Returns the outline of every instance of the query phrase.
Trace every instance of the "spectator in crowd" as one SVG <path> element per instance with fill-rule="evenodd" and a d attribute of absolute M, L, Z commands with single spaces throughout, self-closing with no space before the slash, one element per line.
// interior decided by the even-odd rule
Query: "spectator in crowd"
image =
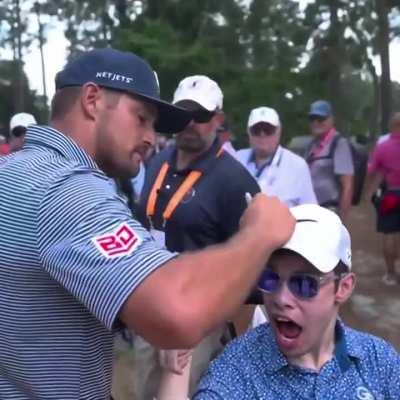
<path fill-rule="evenodd" d="M 217 128 L 217 134 L 218 140 L 223 149 L 228 152 L 228 153 L 234 157 L 236 157 L 236 151 L 232 143 L 234 139 L 234 137 L 232 133 L 230 125 L 225 116 L 225 119 L 223 123 Z"/>
<path fill-rule="evenodd" d="M 25 140 L 25 135 L 28 127 L 37 123 L 33 115 L 28 113 L 18 113 L 13 116 L 10 121 L 10 138 L 9 140 L 10 152 L 14 152 L 19 150 L 23 147 Z"/>
<path fill-rule="evenodd" d="M 0 164 L 0 201 L 2 212 L 0 222 L 0 352 L 1 356 L 0 384 L 2 400 L 60 399 L 67 400 L 110 400 L 114 334 L 123 327 L 133 330 L 156 346 L 170 348 L 195 346 L 206 334 L 227 319 L 243 302 L 255 284 L 265 257 L 287 240 L 293 229 L 294 221 L 287 208 L 276 199 L 257 194 L 243 214 L 239 231 L 226 243 L 200 251 L 179 255 L 157 247 L 149 233 L 133 218 L 127 204 L 116 192 L 108 177 L 132 177 L 137 173 L 140 159 L 154 142 L 154 129 L 167 133 L 182 130 L 190 120 L 192 113 L 160 100 L 158 83 L 153 70 L 144 60 L 131 53 L 106 48 L 89 51 L 71 60 L 56 77 L 56 92 L 53 99 L 49 126 L 28 126 L 24 150 L 5 157 Z"/>
<path fill-rule="evenodd" d="M 386 139 L 378 143 L 372 154 L 369 165 L 370 185 L 366 194 L 370 198 L 374 197 L 377 210 L 377 231 L 383 234 L 383 253 L 386 266 L 386 272 L 383 277 L 383 282 L 388 285 L 395 285 L 399 278 L 396 272 L 396 262 L 400 257 L 400 152 L 400 113 L 395 113 L 391 119 L 389 125 L 390 134 Z M 374 195 L 380 187 L 380 192 L 376 197 Z"/>
<path fill-rule="evenodd" d="M 338 316 L 339 310 L 350 298 L 355 284 L 355 276 L 351 268 L 351 242 L 349 233 L 336 214 L 317 205 L 302 205 L 290 209 L 297 220 L 294 233 L 288 242 L 280 249 L 273 253 L 259 281 L 258 287 L 264 294 L 264 303 L 269 315 L 270 323 L 262 325 L 230 343 L 223 353 L 214 361 L 202 378 L 193 400 L 222 400 L 229 399 L 292 400 L 321 398 L 325 400 L 360 399 L 379 399 L 398 400 L 400 392 L 400 356 L 392 346 L 381 339 L 352 329 L 344 324 Z M 182 400 L 187 398 L 185 383 L 187 367 L 183 367 L 183 375 L 177 375 L 165 369 L 158 400 Z M 190 360 L 190 353 L 182 353 L 179 359 L 182 366 Z"/>
<path fill-rule="evenodd" d="M 222 149 L 217 137 L 217 130 L 224 118 L 223 107 L 223 93 L 216 82 L 203 75 L 188 76 L 180 82 L 174 94 L 173 103 L 189 110 L 194 114 L 190 123 L 176 135 L 176 145 L 167 148 L 152 159 L 148 167 L 140 204 L 140 213 L 143 223 L 148 226 L 161 247 L 165 247 L 171 251 L 193 251 L 212 245 L 224 242 L 238 230 L 240 219 L 246 207 L 245 193 L 254 194 L 260 191 L 257 183 L 240 163 Z M 156 394 L 159 383 L 160 368 L 157 348 L 151 352 L 147 343 L 139 338 L 135 342 L 138 370 L 136 377 L 137 398 L 141 400 L 151 399 Z M 191 375 L 191 387 L 195 387 L 201 374 L 207 367 L 211 359 L 222 349 L 221 338 L 224 329 L 223 324 L 203 340 L 194 351 Z M 197 265 L 200 270 L 204 265 Z"/>
<path fill-rule="evenodd" d="M 260 107 L 252 110 L 247 123 L 250 148 L 239 150 L 237 153 L 237 158 L 247 169 L 257 181 L 262 191 L 267 194 L 276 196 L 289 206 L 293 206 L 308 203 L 316 203 L 316 199 L 313 188 L 309 169 L 307 164 L 302 158 L 280 145 L 282 130 L 280 119 L 278 114 L 274 109 L 267 107 Z"/>
<path fill-rule="evenodd" d="M 310 129 L 314 139 L 307 151 L 305 157 L 310 167 L 312 180 L 315 192 L 318 202 L 321 206 L 329 208 L 336 211 L 342 220 L 346 223 L 346 218 L 351 206 L 354 187 L 354 165 L 352 157 L 351 150 L 348 140 L 337 131 L 334 125 L 334 118 L 331 106 L 329 102 L 323 100 L 319 100 L 311 104 L 309 114 Z"/>
<path fill-rule="evenodd" d="M 10 147 L 5 136 L 4 135 L 0 135 L 0 156 L 9 154 L 10 150 Z"/>

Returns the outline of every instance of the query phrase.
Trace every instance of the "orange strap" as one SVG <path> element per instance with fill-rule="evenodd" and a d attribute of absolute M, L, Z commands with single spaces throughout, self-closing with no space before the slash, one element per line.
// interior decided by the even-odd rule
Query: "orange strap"
<path fill-rule="evenodd" d="M 194 185 L 201 176 L 203 172 L 197 171 L 191 171 L 179 187 L 170 200 L 167 205 L 163 215 L 164 220 L 166 221 L 170 218 L 177 207 L 185 195 Z M 149 219 L 154 216 L 156 203 L 158 197 L 158 193 L 164 181 L 166 176 L 169 169 L 169 165 L 165 162 L 162 166 L 153 186 L 151 190 L 147 204 L 146 210 L 146 214 Z"/>
<path fill-rule="evenodd" d="M 201 171 L 192 170 L 188 175 L 179 187 L 170 200 L 167 205 L 163 213 L 163 218 L 166 222 L 172 215 L 179 204 L 182 200 L 185 195 L 195 184 L 199 180 L 202 175 Z M 165 179 L 169 169 L 169 164 L 166 162 L 164 162 L 157 177 L 153 186 L 150 192 L 146 208 L 146 212 L 147 218 L 151 220 L 155 213 L 155 209 L 158 197 L 158 193 Z M 224 149 L 221 147 L 217 153 L 215 158 L 219 158 L 224 152 Z"/>
<path fill-rule="evenodd" d="M 158 193 L 161 187 L 169 169 L 169 165 L 165 162 L 162 166 L 153 186 L 150 193 L 147 204 L 146 210 L 146 214 L 148 218 L 154 216 L 155 210 L 155 206 L 157 201 Z"/>
<path fill-rule="evenodd" d="M 172 197 L 169 202 L 163 214 L 164 221 L 167 221 L 171 216 L 185 195 L 194 185 L 201 176 L 203 172 L 197 171 L 191 171 L 184 181 L 177 190 Z"/>

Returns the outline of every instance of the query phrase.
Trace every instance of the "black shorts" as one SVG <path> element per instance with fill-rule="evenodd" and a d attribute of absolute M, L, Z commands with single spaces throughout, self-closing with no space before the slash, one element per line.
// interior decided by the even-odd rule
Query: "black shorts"
<path fill-rule="evenodd" d="M 381 233 L 387 233 L 385 234 L 394 233 L 400 233 L 400 210 L 399 208 L 394 211 L 384 214 L 379 211 L 379 207 L 377 207 L 377 231 Z M 392 191 L 399 194 L 399 190 Z"/>

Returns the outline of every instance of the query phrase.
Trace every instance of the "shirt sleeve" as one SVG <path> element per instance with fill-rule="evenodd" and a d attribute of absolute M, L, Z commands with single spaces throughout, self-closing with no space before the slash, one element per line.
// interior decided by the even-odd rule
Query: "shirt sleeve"
<path fill-rule="evenodd" d="M 176 254 L 163 250 L 157 249 L 150 235 L 131 215 L 126 203 L 119 197 L 105 178 L 88 173 L 75 173 L 57 179 L 49 186 L 38 211 L 38 250 L 44 270 L 82 304 L 109 329 L 113 329 L 122 305 L 135 288 L 155 270 Z"/>
<path fill-rule="evenodd" d="M 341 137 L 338 140 L 335 151 L 333 156 L 334 170 L 335 175 L 354 175 L 354 167 L 352 155 L 351 151 L 350 146 L 346 138 Z"/>

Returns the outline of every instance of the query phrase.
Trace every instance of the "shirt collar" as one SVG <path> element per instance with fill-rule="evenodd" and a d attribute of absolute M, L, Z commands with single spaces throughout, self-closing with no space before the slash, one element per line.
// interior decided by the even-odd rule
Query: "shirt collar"
<path fill-rule="evenodd" d="M 359 333 L 356 331 L 346 326 L 339 319 L 336 326 L 336 330 L 338 326 L 341 331 L 342 336 L 342 340 L 344 343 L 344 347 L 342 348 L 347 354 L 351 358 L 363 359 L 365 357 L 365 353 L 359 339 Z"/>
<path fill-rule="evenodd" d="M 340 320 L 337 320 L 335 328 L 335 347 L 334 356 L 338 363 L 342 373 L 346 372 L 351 367 L 351 358 L 362 358 L 362 348 L 356 339 L 353 331 L 345 326 Z M 290 365 L 284 355 L 280 350 L 276 342 L 274 333 L 270 324 L 268 324 L 267 330 L 267 335 L 262 337 L 263 343 L 259 346 L 262 350 L 265 369 L 268 374 L 272 374 Z"/>
<path fill-rule="evenodd" d="M 282 149 L 281 145 L 278 145 L 274 153 L 266 160 L 265 164 L 270 165 L 277 165 L 280 159 L 280 156 Z M 253 163 L 255 164 L 256 162 L 255 151 L 252 149 L 250 149 L 249 157 L 247 163 L 248 164 Z"/>
<path fill-rule="evenodd" d="M 42 126 L 37 125 L 28 127 L 25 142 L 25 148 L 47 147 L 56 151 L 66 158 L 72 160 L 74 160 L 92 169 L 98 169 L 98 167 L 93 159 L 74 141 L 69 137 L 57 130 L 48 126 Z"/>

